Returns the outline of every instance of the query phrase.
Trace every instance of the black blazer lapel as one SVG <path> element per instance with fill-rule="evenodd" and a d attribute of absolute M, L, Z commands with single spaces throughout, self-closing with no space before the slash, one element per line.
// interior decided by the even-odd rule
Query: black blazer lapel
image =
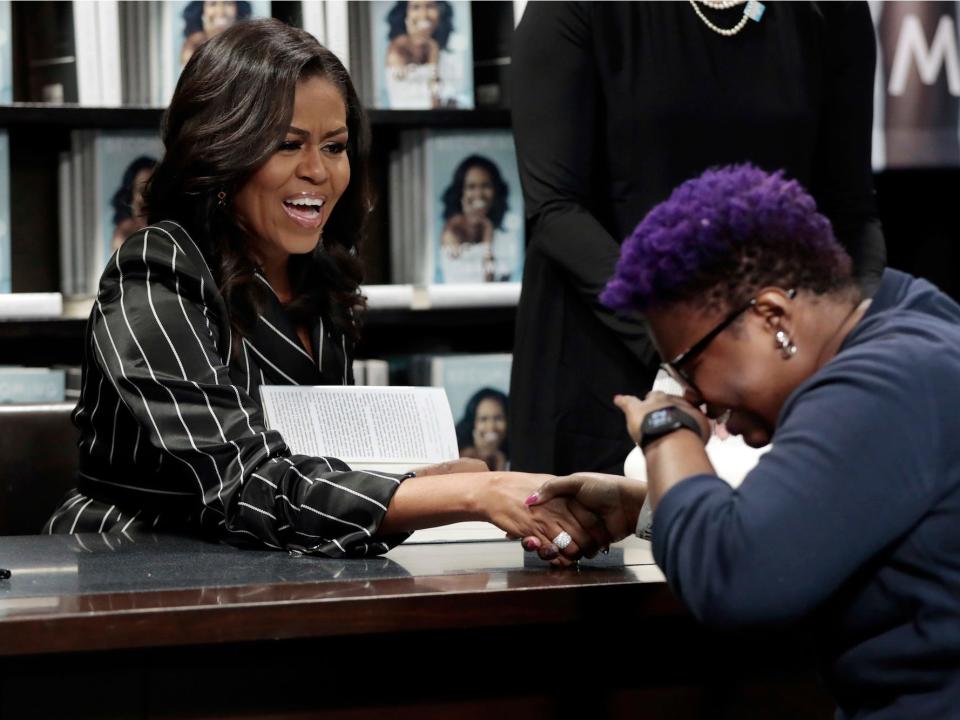
<path fill-rule="evenodd" d="M 306 385 L 323 384 L 314 360 L 306 350 L 299 338 L 294 327 L 275 294 L 271 288 L 264 306 L 260 311 L 253 333 L 247 340 L 248 348 L 258 366 L 262 369 L 268 383 Z M 257 278 L 269 288 L 267 281 L 257 273 Z"/>

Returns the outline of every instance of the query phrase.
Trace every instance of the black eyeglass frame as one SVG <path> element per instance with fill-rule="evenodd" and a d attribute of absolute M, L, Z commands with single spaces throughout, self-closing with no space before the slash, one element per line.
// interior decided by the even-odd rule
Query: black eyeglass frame
<path fill-rule="evenodd" d="M 747 303 L 731 312 L 718 324 L 692 345 L 669 361 L 661 362 L 661 367 L 675 380 L 682 385 L 685 385 L 695 392 L 699 399 L 704 397 L 690 376 L 682 369 L 682 365 L 686 364 L 702 353 L 717 336 L 725 330 L 742 314 L 756 305 L 757 300 L 755 296 Z M 796 289 L 791 289 L 785 292 L 790 300 L 796 296 Z"/>

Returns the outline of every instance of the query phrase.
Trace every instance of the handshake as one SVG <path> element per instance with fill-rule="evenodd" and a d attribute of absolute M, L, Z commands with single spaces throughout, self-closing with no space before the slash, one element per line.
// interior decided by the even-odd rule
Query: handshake
<path fill-rule="evenodd" d="M 522 542 L 525 551 L 536 551 L 541 558 L 559 566 L 567 566 L 581 556 L 591 557 L 599 551 L 635 532 L 640 511 L 646 495 L 646 482 L 620 476 L 584 472 L 561 477 L 554 477 L 543 483 L 538 490 L 526 498 L 525 504 L 533 512 L 567 512 L 574 522 L 547 542 L 536 536 L 523 537 Z M 550 508 L 552 504 L 560 506 Z"/>

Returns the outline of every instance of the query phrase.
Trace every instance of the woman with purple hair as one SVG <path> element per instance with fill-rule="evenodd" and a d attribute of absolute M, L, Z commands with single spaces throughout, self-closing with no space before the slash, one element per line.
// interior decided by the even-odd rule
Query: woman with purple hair
<path fill-rule="evenodd" d="M 616 538 L 633 532 L 645 495 L 655 512 L 652 530 L 653 554 L 674 591 L 701 621 L 721 627 L 791 625 L 812 617 L 826 678 L 839 706 L 838 718 L 954 718 L 960 707 L 960 410 L 960 306 L 928 282 L 888 269 L 871 299 L 867 299 L 851 274 L 851 262 L 809 194 L 797 182 L 744 165 L 713 169 L 679 186 L 647 215 L 624 244 L 615 273 L 601 298 L 610 308 L 644 315 L 666 370 L 686 389 L 682 398 L 652 391 L 645 399 L 619 395 L 614 401 L 626 414 L 628 432 L 645 454 L 648 486 L 607 475 L 582 474 L 547 482 L 527 503 L 569 495 L 601 515 Z M 728 416 L 727 428 L 754 446 L 774 443 L 738 488 L 718 478 L 704 450 L 711 417 Z"/>

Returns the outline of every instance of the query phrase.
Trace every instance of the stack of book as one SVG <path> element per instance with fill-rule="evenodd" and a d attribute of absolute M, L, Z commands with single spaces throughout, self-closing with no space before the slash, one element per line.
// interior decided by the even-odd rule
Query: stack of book
<path fill-rule="evenodd" d="M 240 0 L 236 2 L 205 2 L 201 0 L 162 0 L 155 2 L 143 0 L 78 0 L 72 3 L 30 3 L 18 8 L 20 27 L 29 27 L 24 53 L 30 65 L 27 99 L 48 102 L 76 102 L 82 105 L 105 107 L 130 106 L 165 106 L 169 101 L 182 68 L 199 44 L 233 24 L 248 18 L 269 16 L 270 4 L 267 0 Z"/>
<path fill-rule="evenodd" d="M 394 282 L 424 285 L 435 283 L 471 283 L 519 281 L 522 276 L 524 249 L 523 205 L 513 140 L 509 130 L 410 130 L 401 135 L 399 148 L 390 159 L 390 237 L 391 271 Z"/>
<path fill-rule="evenodd" d="M 158 133 L 142 131 L 106 131 L 76 130 L 71 133 L 71 151 L 60 155 L 59 181 L 60 207 L 61 291 L 68 296 L 86 296 L 95 294 L 100 276 L 109 258 L 126 237 L 145 225 L 142 191 L 163 151 Z"/>

